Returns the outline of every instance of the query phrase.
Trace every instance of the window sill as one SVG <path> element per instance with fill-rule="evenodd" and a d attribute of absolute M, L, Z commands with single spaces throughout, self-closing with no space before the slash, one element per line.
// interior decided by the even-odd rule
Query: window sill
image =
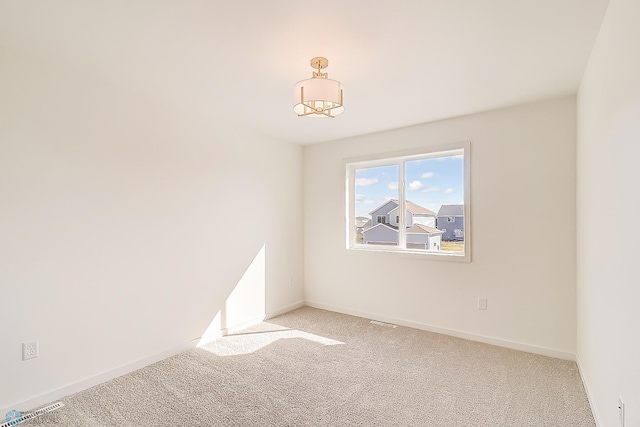
<path fill-rule="evenodd" d="M 390 249 L 386 247 L 376 247 L 365 245 L 355 245 L 355 246 L 345 248 L 349 251 L 362 252 L 368 252 L 404 255 L 408 257 L 415 258 L 419 257 L 425 259 L 441 261 L 459 262 L 470 263 L 471 259 L 469 252 L 463 254 L 451 252 L 422 251 L 407 249 L 402 250 L 400 249 Z"/>

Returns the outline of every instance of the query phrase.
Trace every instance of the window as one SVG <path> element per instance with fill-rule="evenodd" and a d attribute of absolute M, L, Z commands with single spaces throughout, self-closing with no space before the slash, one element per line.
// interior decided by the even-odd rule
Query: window
<path fill-rule="evenodd" d="M 347 202 L 347 249 L 392 252 L 405 252 L 443 259 L 470 261 L 469 194 L 470 172 L 470 143 L 460 143 L 405 152 L 350 160 L 345 161 Z M 448 231 L 438 227 L 453 222 L 460 228 Z M 359 237 L 357 224 L 370 221 L 373 226 L 364 227 Z M 385 224 L 395 215 L 395 222 L 385 227 L 374 227 L 380 223 Z"/>

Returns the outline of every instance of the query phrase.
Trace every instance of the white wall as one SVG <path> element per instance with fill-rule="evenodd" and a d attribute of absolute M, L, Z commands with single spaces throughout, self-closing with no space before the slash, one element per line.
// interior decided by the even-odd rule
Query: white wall
<path fill-rule="evenodd" d="M 0 287 L 3 303 L 0 312 L 0 409 L 12 408 L 25 401 L 37 403 L 39 396 L 83 381 L 141 360 L 149 360 L 186 347 L 203 334 L 220 309 L 227 308 L 226 299 L 243 276 L 257 287 L 262 283 L 264 303 L 239 316 L 225 316 L 239 322 L 293 308 L 302 302 L 302 148 L 256 136 L 182 105 L 170 108 L 166 102 L 136 88 L 119 86 L 88 64 L 66 58 L 40 58 L 3 49 L 0 63 Z M 39 338 L 40 358 L 21 362 L 21 342 Z"/>
<path fill-rule="evenodd" d="M 578 94 L 577 193 L 577 207 L 578 359 L 600 426 L 618 426 L 617 400 L 620 395 L 626 403 L 626 427 L 640 427 L 640 340 L 638 330 L 640 326 L 640 284 L 638 272 L 638 247 L 640 232 L 637 223 L 640 201 L 638 186 L 640 181 L 640 81 L 640 3 L 636 0 L 611 0 Z"/>
<path fill-rule="evenodd" d="M 575 256 L 575 97 L 557 99 L 355 138 L 304 147 L 305 300 L 311 305 L 450 333 L 561 357 L 574 358 L 576 345 Z M 471 141 L 471 195 L 472 263 L 464 263 L 426 260 L 418 256 L 345 250 L 345 230 L 344 159 L 367 155 L 460 141 Z M 488 311 L 477 310 L 477 297 L 488 297 Z"/>

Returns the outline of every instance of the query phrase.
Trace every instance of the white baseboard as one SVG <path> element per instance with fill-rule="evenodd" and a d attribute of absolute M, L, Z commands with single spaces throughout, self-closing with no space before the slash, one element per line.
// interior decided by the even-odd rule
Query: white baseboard
<path fill-rule="evenodd" d="M 586 378 L 583 373 L 581 365 L 579 356 L 576 356 L 576 362 L 580 375 L 588 400 L 595 422 L 596 426 L 597 427 L 604 425 L 600 422 L 600 418 L 596 409 L 592 396 L 588 382 Z"/>
<path fill-rule="evenodd" d="M 299 301 L 299 302 L 286 306 L 276 310 L 269 311 L 265 317 L 265 320 L 267 320 L 280 315 L 294 310 L 302 307 L 306 304 L 305 303 L 304 301 Z"/>
<path fill-rule="evenodd" d="M 13 409 L 24 411 L 32 410 L 44 405 L 55 400 L 58 400 L 64 397 L 84 390 L 115 378 L 129 373 L 159 361 L 196 347 L 200 339 L 195 339 L 170 349 L 138 360 L 133 362 L 85 379 L 59 388 L 22 402 L 18 402 L 8 408 L 0 409 L 0 414 L 4 414 Z"/>
<path fill-rule="evenodd" d="M 567 360 L 576 361 L 576 357 L 574 354 L 536 346 L 439 327 L 431 325 L 363 312 L 311 301 L 301 301 L 269 312 L 263 317 L 257 318 L 231 328 L 226 328 L 220 331 L 220 337 L 227 334 L 267 319 L 269 319 L 304 306 L 312 307 L 336 312 L 385 322 L 471 340 L 513 349 Z M 0 409 L 0 415 L 12 409 L 25 411 L 30 410 L 118 377 L 129 373 L 197 346 L 200 341 L 200 337 L 168 350 L 140 359 L 136 361 L 43 394 L 28 400 L 16 403 L 9 407 Z M 597 425 L 600 425 L 585 378 L 582 377 Z"/>
<path fill-rule="evenodd" d="M 44 405 L 50 402 L 81 391 L 144 367 L 175 355 L 187 350 L 197 347 L 201 340 L 200 337 L 170 349 L 141 359 L 80 381 L 56 389 L 25 401 L 17 402 L 9 407 L 0 409 L 0 415 L 5 414 L 10 410 L 15 409 L 23 411 L 31 410 Z M 304 306 L 304 302 L 299 302 L 271 311 L 264 316 L 252 319 L 237 325 L 225 328 L 216 333 L 212 338 L 219 338 L 265 320 Z"/>
<path fill-rule="evenodd" d="M 296 303 L 271 311 L 263 316 L 260 316 L 243 322 L 236 325 L 230 326 L 222 329 L 219 336 L 216 335 L 216 338 L 220 338 L 220 337 L 235 333 L 241 330 L 266 320 L 280 315 L 304 306 L 304 302 L 301 301 Z"/>
<path fill-rule="evenodd" d="M 543 347 L 487 336 L 460 331 L 412 321 L 369 313 L 312 301 L 305 301 L 305 305 L 312 307 L 380 321 L 432 332 L 503 347 L 565 360 L 576 361 L 575 354 Z"/>
<path fill-rule="evenodd" d="M 220 336 L 217 336 L 216 339 L 227 335 L 233 334 L 239 331 L 247 328 L 263 321 L 267 317 L 265 315 L 257 317 L 242 322 L 235 325 L 229 326 L 221 330 Z"/>

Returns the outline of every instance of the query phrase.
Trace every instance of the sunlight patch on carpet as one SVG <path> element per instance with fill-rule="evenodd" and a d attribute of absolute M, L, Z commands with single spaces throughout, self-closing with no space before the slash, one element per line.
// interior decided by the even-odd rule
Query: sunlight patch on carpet
<path fill-rule="evenodd" d="M 228 335 L 211 342 L 199 345 L 200 348 L 220 356 L 232 356 L 252 353 L 261 349 L 277 341 L 284 339 L 302 338 L 323 345 L 339 345 L 344 343 L 339 341 L 294 329 L 287 329 L 277 325 L 272 325 L 264 322 L 246 330 L 235 334 Z"/>

